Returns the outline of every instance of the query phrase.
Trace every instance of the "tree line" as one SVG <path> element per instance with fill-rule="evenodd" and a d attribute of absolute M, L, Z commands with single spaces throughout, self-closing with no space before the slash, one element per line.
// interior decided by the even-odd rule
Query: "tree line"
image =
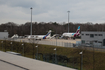
<path fill-rule="evenodd" d="M 61 24 L 56 22 L 51 22 L 47 23 L 43 22 L 37 23 L 39 22 L 32 22 L 32 34 L 34 35 L 38 35 L 39 34 L 44 35 L 50 30 L 52 30 L 52 35 L 55 34 L 61 34 L 65 32 L 68 32 L 68 23 Z M 18 34 L 19 36 L 30 35 L 30 30 L 31 22 L 27 22 L 24 24 L 19 25 L 13 22 L 7 22 L 9 23 L 4 23 L 0 25 L 0 32 L 8 31 L 7 32 L 9 33 L 9 37 L 13 36 L 14 34 Z M 90 22 L 84 23 L 74 23 L 70 22 L 69 25 L 69 32 L 76 32 L 76 31 L 79 25 L 81 27 L 80 30 L 81 31 L 105 31 L 105 23 L 100 24 L 96 23 L 94 24 Z"/>

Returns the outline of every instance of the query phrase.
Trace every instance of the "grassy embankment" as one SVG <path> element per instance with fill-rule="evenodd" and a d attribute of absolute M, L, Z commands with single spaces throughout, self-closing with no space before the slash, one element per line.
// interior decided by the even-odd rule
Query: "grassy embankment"
<path fill-rule="evenodd" d="M 93 70 L 94 67 L 94 70 L 105 70 L 105 52 L 94 51 L 94 54 L 92 50 L 89 50 L 91 51 L 84 49 L 86 50 L 75 48 L 69 48 L 61 47 L 46 45 L 40 45 L 39 43 L 38 48 L 38 53 L 47 54 L 54 54 L 55 52 L 53 49 L 56 48 L 58 49 L 56 51 L 57 55 L 67 56 L 65 57 L 71 58 L 75 58 L 77 59 L 73 60 L 74 62 L 73 61 L 74 65 L 75 65 L 75 63 L 78 63 L 78 69 L 80 66 L 80 57 L 79 52 L 83 51 L 83 70 Z M 12 50 L 19 53 L 23 54 L 23 48 L 24 46 L 24 56 L 28 57 L 33 58 L 33 54 L 36 54 L 37 50 L 36 46 L 35 48 L 36 44 L 30 43 L 32 44 L 28 43 L 24 43 L 24 44 L 22 47 L 22 42 L 14 42 L 11 44 L 10 45 L 10 41 L 3 41 L 3 42 L 2 44 L 0 40 L 0 49 L 4 51 L 7 51 Z M 68 64 L 71 63 L 72 63 L 72 61 L 69 61 Z M 3 46 L 3 50 L 2 48 Z M 93 57 L 94 55 L 94 59 Z"/>

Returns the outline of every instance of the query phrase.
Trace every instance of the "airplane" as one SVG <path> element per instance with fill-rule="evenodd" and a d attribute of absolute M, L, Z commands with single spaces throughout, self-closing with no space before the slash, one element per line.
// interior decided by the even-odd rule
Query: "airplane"
<path fill-rule="evenodd" d="M 67 38 L 65 39 L 70 38 L 76 39 L 75 38 L 75 37 L 79 37 L 80 35 L 80 26 L 78 26 L 78 28 L 76 32 L 77 33 L 63 33 L 61 37 L 62 38 Z"/>
<path fill-rule="evenodd" d="M 15 39 L 13 38 L 17 38 L 20 37 L 16 34 L 15 34 L 10 38 Z"/>
<path fill-rule="evenodd" d="M 50 29 L 46 35 L 29 35 L 28 37 L 29 41 L 31 39 L 39 40 L 44 39 L 50 39 L 51 37 L 51 33 L 52 31 Z"/>

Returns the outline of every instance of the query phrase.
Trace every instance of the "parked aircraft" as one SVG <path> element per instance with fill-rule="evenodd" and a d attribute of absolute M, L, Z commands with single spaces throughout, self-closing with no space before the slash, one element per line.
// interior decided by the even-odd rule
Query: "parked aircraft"
<path fill-rule="evenodd" d="M 51 38 L 51 33 L 52 31 L 50 29 L 46 35 L 29 35 L 28 38 L 29 39 L 41 40 L 42 39 L 47 39 Z"/>
<path fill-rule="evenodd" d="M 80 35 L 80 26 L 78 26 L 78 28 L 76 32 L 77 33 L 63 33 L 61 37 L 62 38 L 71 38 L 75 39 L 75 37 L 79 37 Z"/>
<path fill-rule="evenodd" d="M 20 37 L 16 34 L 15 34 L 10 38 L 14 39 L 12 38 L 17 38 Z"/>

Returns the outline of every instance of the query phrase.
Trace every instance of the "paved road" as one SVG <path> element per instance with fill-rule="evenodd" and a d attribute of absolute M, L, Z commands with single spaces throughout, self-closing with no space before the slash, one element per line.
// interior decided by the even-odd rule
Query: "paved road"
<path fill-rule="evenodd" d="M 66 67 L 61 66 L 54 64 L 49 63 L 37 60 L 29 58 L 28 58 L 21 56 L 11 54 L 0 51 L 0 70 L 77 70 L 75 69 L 74 69 Z M 4 61 L 6 62 L 3 62 Z"/>

